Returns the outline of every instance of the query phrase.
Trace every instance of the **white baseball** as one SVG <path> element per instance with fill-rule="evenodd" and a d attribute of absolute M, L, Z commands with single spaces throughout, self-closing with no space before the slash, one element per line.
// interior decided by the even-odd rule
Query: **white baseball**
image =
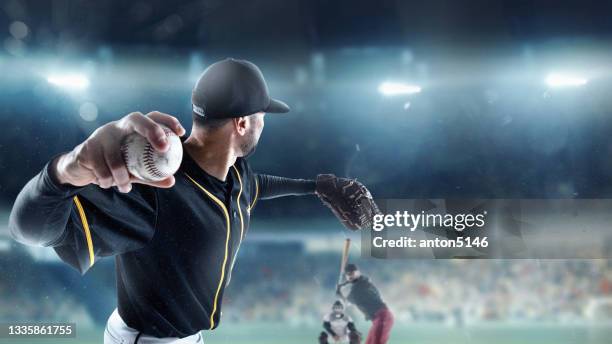
<path fill-rule="evenodd" d="M 183 154 L 182 144 L 180 138 L 170 129 L 163 125 L 161 125 L 166 135 L 169 145 L 169 149 L 165 152 L 159 152 L 150 144 L 146 138 L 137 133 L 129 134 L 125 139 L 121 147 L 121 151 L 128 171 L 135 177 L 147 181 L 160 181 L 174 174 L 180 166 L 182 160 Z"/>

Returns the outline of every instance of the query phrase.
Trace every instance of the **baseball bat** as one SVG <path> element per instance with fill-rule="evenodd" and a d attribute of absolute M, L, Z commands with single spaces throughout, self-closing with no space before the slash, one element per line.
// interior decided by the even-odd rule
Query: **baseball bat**
<path fill-rule="evenodd" d="M 348 260 L 349 251 L 350 247 L 350 238 L 347 238 L 344 243 L 343 251 L 342 252 L 342 256 L 339 275 L 338 284 L 342 284 L 342 278 L 344 274 L 344 270 Z"/>

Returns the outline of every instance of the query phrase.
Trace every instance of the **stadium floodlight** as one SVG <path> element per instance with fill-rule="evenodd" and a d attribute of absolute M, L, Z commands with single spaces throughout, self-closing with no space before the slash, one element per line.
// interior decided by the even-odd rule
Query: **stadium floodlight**
<path fill-rule="evenodd" d="M 589 81 L 585 78 L 562 74 L 553 73 L 548 75 L 545 80 L 546 84 L 551 88 L 570 87 L 576 87 L 585 85 Z"/>
<path fill-rule="evenodd" d="M 387 96 L 400 95 L 413 94 L 421 92 L 421 88 L 420 86 L 401 83 L 391 82 L 384 82 L 379 86 L 378 91 L 382 94 Z"/>
<path fill-rule="evenodd" d="M 51 84 L 64 88 L 74 90 L 82 90 L 86 89 L 89 85 L 89 79 L 85 76 L 81 74 L 55 74 L 47 77 L 47 81 Z"/>

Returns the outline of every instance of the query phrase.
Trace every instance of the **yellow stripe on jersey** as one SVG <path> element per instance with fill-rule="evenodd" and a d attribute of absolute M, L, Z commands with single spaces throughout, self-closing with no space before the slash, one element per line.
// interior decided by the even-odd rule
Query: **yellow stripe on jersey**
<path fill-rule="evenodd" d="M 94 265 L 94 252 L 92 240 L 89 225 L 85 214 L 84 209 L 77 195 L 73 197 L 74 204 L 75 203 L 79 213 L 84 231 L 86 238 L 87 245 L 89 254 L 90 267 Z"/>
<path fill-rule="evenodd" d="M 241 224 L 241 232 L 240 241 L 242 241 L 243 237 L 244 223 L 240 205 L 240 199 L 243 187 L 239 171 L 238 170 L 235 166 L 231 166 L 233 167 L 235 171 L 240 184 L 240 190 L 237 199 L 237 206 L 239 213 Z"/>
<path fill-rule="evenodd" d="M 237 257 L 244 234 L 243 235 L 244 225 L 243 216 L 241 211 L 240 204 L 240 199 L 243 187 L 242 183 L 241 178 L 237 169 L 235 166 L 232 166 L 236 172 L 240 185 L 240 191 L 239 191 L 237 204 L 239 212 L 241 224 L 241 236 L 236 251 L 232 260 L 232 264 L 229 271 L 233 271 L 234 265 L 235 265 L 236 257 Z"/>
<path fill-rule="evenodd" d="M 224 203 L 198 183 L 190 176 L 186 172 L 185 174 L 188 178 L 209 197 L 216 203 L 218 204 L 223 211 L 226 219 L 226 237 L 224 258 L 221 269 L 221 275 L 216 292 L 214 297 L 213 310 L 210 316 L 210 329 L 212 330 L 214 327 L 214 316 L 217 310 L 218 297 L 222 286 L 223 281 L 225 277 L 225 270 L 227 262 L 230 236 L 230 219 L 228 211 Z"/>
<path fill-rule="evenodd" d="M 249 213 L 251 210 L 254 206 L 257 201 L 258 193 L 258 179 L 256 175 L 255 176 L 255 185 L 256 191 L 255 196 L 253 200 L 248 209 Z"/>

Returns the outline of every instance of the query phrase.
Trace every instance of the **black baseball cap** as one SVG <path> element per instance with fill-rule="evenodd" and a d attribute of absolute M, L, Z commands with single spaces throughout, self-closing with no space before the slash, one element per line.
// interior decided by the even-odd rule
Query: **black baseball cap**
<path fill-rule="evenodd" d="M 283 102 L 270 97 L 267 85 L 260 69 L 254 64 L 248 61 L 228 58 L 217 62 L 208 67 L 198 79 L 192 93 L 192 104 L 193 112 L 203 117 L 218 118 L 234 118 L 253 114 L 258 112 L 275 113 L 285 113 L 290 111 L 289 106 Z"/>
<path fill-rule="evenodd" d="M 356 265 L 352 263 L 348 263 L 345 268 L 345 272 L 347 273 L 355 271 L 359 270 L 358 269 L 357 265 Z"/>

